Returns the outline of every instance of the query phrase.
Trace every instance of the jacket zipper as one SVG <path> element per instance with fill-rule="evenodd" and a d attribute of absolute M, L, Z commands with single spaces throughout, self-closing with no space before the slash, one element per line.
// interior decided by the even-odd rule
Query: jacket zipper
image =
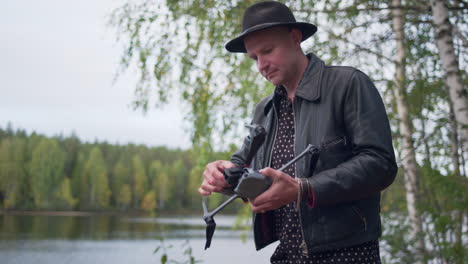
<path fill-rule="evenodd" d="M 306 257 L 308 257 L 308 247 L 306 242 L 303 228 L 301 212 L 301 208 L 300 207 L 298 211 L 299 217 L 299 223 L 302 236 L 302 241 L 299 247 L 301 248 L 302 252 L 302 254 Z M 296 135 L 297 131 L 296 118 L 294 99 L 293 98 L 292 105 L 293 114 L 294 128 L 294 141 L 293 145 L 294 153 L 296 153 Z M 294 165 L 295 176 L 298 178 L 296 162 Z"/>
<path fill-rule="evenodd" d="M 271 167 L 271 163 L 272 157 L 274 144 L 276 139 L 278 128 L 278 114 L 275 106 L 273 103 L 273 108 L 275 115 L 275 123 L 276 121 L 275 127 L 275 131 L 274 136 L 271 142 L 270 147 L 270 152 L 269 154 L 267 166 Z"/>
<path fill-rule="evenodd" d="M 273 107 L 272 105 L 275 115 L 275 120 L 274 120 L 276 123 L 274 136 L 270 145 L 270 152 L 269 154 L 267 166 L 270 167 L 271 165 L 272 156 L 274 143 L 277 135 L 278 125 L 278 117 L 276 108 L 274 104 L 273 103 Z M 253 219 L 253 226 L 255 226 L 255 216 Z"/>

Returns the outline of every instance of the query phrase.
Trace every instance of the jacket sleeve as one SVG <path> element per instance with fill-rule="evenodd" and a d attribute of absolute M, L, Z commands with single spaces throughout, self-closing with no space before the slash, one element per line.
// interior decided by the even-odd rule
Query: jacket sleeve
<path fill-rule="evenodd" d="M 235 165 L 243 167 L 245 165 L 252 165 L 250 164 L 246 164 L 247 157 L 248 155 L 251 139 L 249 134 L 244 140 L 242 145 L 240 149 L 235 152 L 231 157 L 231 163 L 232 161 Z M 266 115 L 264 111 L 265 107 L 268 103 L 272 97 L 272 95 L 270 95 L 262 100 L 256 105 L 255 110 L 253 114 L 253 118 L 250 123 L 251 125 L 255 124 L 259 124 L 264 125 L 262 121 L 265 117 Z"/>
<path fill-rule="evenodd" d="M 245 165 L 248 153 L 247 146 L 250 145 L 250 136 L 247 136 L 244 140 L 244 141 L 241 148 L 234 153 L 231 157 L 231 162 L 235 164 L 235 165 L 239 167 L 243 167 Z"/>
<path fill-rule="evenodd" d="M 392 183 L 397 173 L 397 167 L 395 159 L 389 123 L 383 102 L 377 90 L 369 78 L 361 72 L 356 70 L 352 75 L 343 95 L 342 102 L 344 128 L 351 145 L 351 157 L 335 167 L 320 172 L 308 179 L 315 195 L 315 206 L 324 206 L 364 199 L 377 194 Z"/>

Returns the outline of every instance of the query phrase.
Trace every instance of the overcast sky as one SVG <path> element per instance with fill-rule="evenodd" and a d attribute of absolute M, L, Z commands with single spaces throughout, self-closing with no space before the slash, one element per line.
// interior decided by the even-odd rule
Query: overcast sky
<path fill-rule="evenodd" d="M 153 146 L 162 145 L 185 148 L 189 147 L 189 138 L 183 127 L 182 115 L 177 103 L 168 106 L 161 110 L 152 110 L 145 117 L 139 111 L 134 112 L 129 106 L 133 98 L 133 90 L 136 78 L 135 72 L 129 72 L 112 86 L 112 80 L 117 69 L 121 50 L 115 42 L 114 30 L 106 26 L 110 12 L 123 3 L 119 0 L 101 0 L 97 1 L 85 0 L 76 1 L 66 0 L 7 0 L 0 3 L 0 127 L 5 128 L 9 120 L 15 128 L 20 128 L 45 134 L 50 136 L 60 134 L 69 135 L 73 130 L 83 141 L 106 140 L 112 143 L 126 143 L 130 142 Z"/>

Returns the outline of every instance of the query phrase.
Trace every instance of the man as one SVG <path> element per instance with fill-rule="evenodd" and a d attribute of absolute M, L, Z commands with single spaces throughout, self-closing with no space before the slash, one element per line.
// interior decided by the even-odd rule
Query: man
<path fill-rule="evenodd" d="M 313 24 L 297 22 L 288 7 L 278 2 L 268 1 L 251 5 L 244 13 L 242 34 L 227 43 L 225 48 L 231 52 L 243 52 L 256 61 L 258 71 L 270 82 L 275 85 L 275 91 L 257 105 L 252 123 L 262 125 L 268 132 L 267 139 L 250 165 L 273 180 L 271 187 L 250 202 L 254 217 L 253 223 L 256 248 L 260 249 L 277 240 L 281 241 L 271 258 L 271 263 L 380 263 L 378 240 L 381 233 L 380 212 L 380 192 L 393 182 L 397 170 L 388 120 L 380 95 L 367 76 L 354 68 L 325 66 L 323 62 L 312 54 L 304 55 L 300 43 L 315 33 L 317 29 Z M 205 196 L 228 187 L 223 178 L 224 169 L 245 164 L 247 152 L 245 145 L 233 155 L 230 161 L 216 161 L 207 165 L 199 192 Z M 320 147 L 321 153 L 316 164 L 306 157 L 282 172 L 276 170 L 303 150 L 310 144 Z"/>

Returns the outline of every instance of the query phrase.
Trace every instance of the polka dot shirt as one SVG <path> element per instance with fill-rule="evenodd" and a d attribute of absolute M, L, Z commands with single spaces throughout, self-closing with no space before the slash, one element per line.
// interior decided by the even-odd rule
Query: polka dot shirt
<path fill-rule="evenodd" d="M 305 256 L 300 245 L 303 241 L 302 233 L 298 214 L 295 209 L 295 201 L 274 211 L 275 223 L 274 228 L 280 243 L 271 257 L 271 263 L 278 264 L 302 263 L 307 264 L 334 264 L 347 263 L 352 264 L 373 263 L 380 264 L 379 248 L 378 241 L 372 241 L 356 246 L 312 254 Z M 278 128 L 273 148 L 271 167 L 275 169 L 279 169 L 290 160 L 294 158 L 295 125 L 293 105 L 289 99 L 284 88 L 281 87 L 275 91 L 280 95 L 280 100 L 278 112 Z M 295 177 L 295 165 L 286 168 L 284 172 L 292 177 Z"/>

